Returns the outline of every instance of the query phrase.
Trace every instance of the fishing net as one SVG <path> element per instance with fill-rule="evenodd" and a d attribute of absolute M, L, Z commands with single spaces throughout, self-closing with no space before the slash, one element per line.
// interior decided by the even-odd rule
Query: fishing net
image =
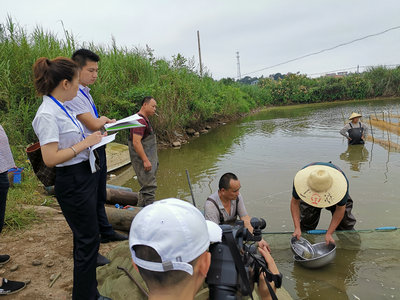
<path fill-rule="evenodd" d="M 291 234 L 267 234 L 263 236 L 271 246 L 273 255 L 280 270 L 284 275 L 284 285 L 294 299 L 391 299 L 400 296 L 400 279 L 398 275 L 400 271 L 400 229 L 391 231 L 383 231 L 369 230 L 358 232 L 338 232 L 333 235 L 337 245 L 336 256 L 334 262 L 320 269 L 307 269 L 294 262 L 293 254 L 290 248 L 290 242 Z M 313 244 L 324 241 L 324 235 L 303 234 L 302 236 Z"/>

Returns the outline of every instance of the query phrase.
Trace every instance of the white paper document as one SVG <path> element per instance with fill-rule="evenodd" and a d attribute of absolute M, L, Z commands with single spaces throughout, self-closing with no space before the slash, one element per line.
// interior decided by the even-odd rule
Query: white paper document
<path fill-rule="evenodd" d="M 94 145 L 90 148 L 89 159 L 91 169 L 92 173 L 94 173 L 96 172 L 95 161 L 95 156 L 93 152 L 93 150 L 97 149 L 97 148 L 102 146 L 115 140 L 115 137 L 117 133 L 114 134 L 105 136 L 102 139 L 99 143 Z"/>
<path fill-rule="evenodd" d="M 117 121 L 118 122 L 105 124 L 104 127 L 106 131 L 115 131 L 119 130 L 132 128 L 137 127 L 142 127 L 146 126 L 138 122 L 139 119 L 143 118 L 137 114 L 135 114 L 130 116 Z"/>

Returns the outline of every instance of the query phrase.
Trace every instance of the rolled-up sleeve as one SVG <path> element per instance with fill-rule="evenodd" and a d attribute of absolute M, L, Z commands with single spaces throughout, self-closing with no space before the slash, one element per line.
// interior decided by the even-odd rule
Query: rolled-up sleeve
<path fill-rule="evenodd" d="M 348 136 L 348 130 L 350 129 L 350 125 L 348 124 L 347 124 L 340 130 L 340 134 L 347 138 Z"/>

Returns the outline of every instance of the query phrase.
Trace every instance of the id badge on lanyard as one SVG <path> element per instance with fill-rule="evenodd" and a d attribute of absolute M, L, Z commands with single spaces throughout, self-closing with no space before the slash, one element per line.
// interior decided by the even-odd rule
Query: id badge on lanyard
<path fill-rule="evenodd" d="M 91 105 L 95 114 L 97 118 L 99 117 L 96 107 L 93 101 L 91 101 L 87 94 L 86 94 L 80 87 L 79 90 L 87 99 Z"/>
<path fill-rule="evenodd" d="M 85 139 L 84 131 L 83 130 L 79 123 L 79 122 L 75 117 L 71 116 L 63 105 L 56 99 L 51 95 L 49 94 L 48 96 L 59 106 L 77 127 L 80 131 L 82 135 L 83 139 Z"/>

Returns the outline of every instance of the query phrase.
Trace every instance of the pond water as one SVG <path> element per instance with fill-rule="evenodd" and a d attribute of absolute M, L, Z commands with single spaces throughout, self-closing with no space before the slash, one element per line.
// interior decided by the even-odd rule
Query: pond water
<path fill-rule="evenodd" d="M 400 114 L 400 99 L 392 100 L 345 102 L 269 109 L 214 129 L 178 149 L 167 149 L 159 152 L 160 167 L 157 178 L 158 182 L 157 199 L 173 197 L 192 201 L 185 170 L 189 171 L 196 204 L 201 210 L 208 195 L 217 190 L 219 177 L 226 172 L 234 172 L 241 182 L 241 193 L 244 197 L 247 210 L 250 216 L 263 217 L 267 222 L 267 232 L 277 232 L 265 236 L 273 249 L 273 254 L 284 277 L 284 285 L 294 299 L 400 299 L 400 236 L 397 231 L 390 233 L 368 233 L 352 234 L 342 233 L 334 236 L 338 247 L 335 263 L 319 270 L 307 270 L 295 264 L 289 246 L 290 235 L 282 232 L 292 232 L 293 226 L 289 208 L 293 178 L 297 171 L 308 163 L 318 161 L 331 161 L 344 171 L 350 181 L 350 194 L 354 201 L 353 213 L 357 219 L 356 230 L 371 229 L 382 226 L 399 226 L 400 153 L 390 151 L 375 143 L 367 142 L 365 146 L 348 146 L 346 140 L 338 133 L 353 111 L 361 113 L 367 122 L 369 115 L 382 117 L 382 113 Z M 132 178 L 133 172 L 130 166 L 121 171 L 118 184 L 139 189 L 138 183 Z M 399 136 L 373 128 L 374 138 L 400 143 Z M 329 211 L 323 211 L 318 229 L 326 229 L 331 218 Z M 323 236 L 309 236 L 304 236 L 316 242 L 323 241 Z M 400 122 L 393 118 L 391 122 Z"/>

